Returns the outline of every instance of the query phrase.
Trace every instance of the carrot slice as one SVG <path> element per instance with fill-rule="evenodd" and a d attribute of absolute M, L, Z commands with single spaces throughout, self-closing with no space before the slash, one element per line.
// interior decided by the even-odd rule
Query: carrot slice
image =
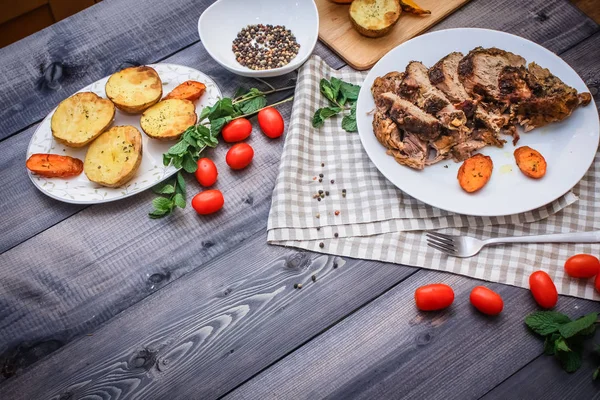
<path fill-rule="evenodd" d="M 196 81 L 189 80 L 179 85 L 170 92 L 163 100 L 170 99 L 183 99 L 191 101 L 194 101 L 200 98 L 205 91 L 206 87 L 203 83 Z"/>
<path fill-rule="evenodd" d="M 471 193 L 479 190 L 487 184 L 491 176 L 493 168 L 493 163 L 490 157 L 479 154 L 476 155 L 464 161 L 464 162 L 459 169 L 457 177 L 460 185 L 466 192 Z"/>
<path fill-rule="evenodd" d="M 519 169 L 527 176 L 534 179 L 540 179 L 545 175 L 547 167 L 547 163 L 545 159 L 538 151 L 527 146 L 523 146 L 514 150 L 514 156 Z"/>
<path fill-rule="evenodd" d="M 417 15 L 422 15 L 431 14 L 431 11 L 429 10 L 424 9 L 421 7 L 415 2 L 411 0 L 400 0 L 400 4 L 403 11 Z"/>
<path fill-rule="evenodd" d="M 26 167 L 32 172 L 39 175 L 47 177 L 60 177 L 65 178 L 79 175 L 83 170 L 83 162 L 76 158 L 54 154 L 41 154 L 34 154 L 26 161 Z"/>

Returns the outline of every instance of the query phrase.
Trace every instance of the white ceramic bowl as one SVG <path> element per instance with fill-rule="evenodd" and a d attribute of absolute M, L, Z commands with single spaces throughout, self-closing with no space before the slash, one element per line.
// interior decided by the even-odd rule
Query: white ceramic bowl
<path fill-rule="evenodd" d="M 199 19 L 198 28 L 200 39 L 210 56 L 225 68 L 238 75 L 253 77 L 269 77 L 282 75 L 298 68 L 306 61 L 312 52 L 318 38 L 318 32 L 319 20 L 317 8 L 313 0 L 219 0 L 206 9 Z M 291 30 L 300 46 L 298 55 L 288 64 L 282 67 L 268 70 L 255 71 L 243 66 L 236 61 L 232 48 L 232 43 L 239 31 L 248 25 L 263 24 L 282 25 Z"/>

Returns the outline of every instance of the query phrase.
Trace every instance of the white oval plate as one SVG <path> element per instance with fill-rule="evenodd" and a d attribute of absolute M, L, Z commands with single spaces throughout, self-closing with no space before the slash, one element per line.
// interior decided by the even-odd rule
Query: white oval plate
<path fill-rule="evenodd" d="M 461 28 L 433 32 L 415 38 L 402 44 L 388 52 L 373 68 L 368 74 L 360 92 L 357 107 L 357 123 L 362 144 L 372 162 L 384 176 L 402 191 L 423 202 L 441 209 L 461 214 L 479 216 L 504 216 L 533 210 L 551 202 L 566 193 L 579 182 L 593 162 L 599 143 L 599 124 L 598 115 L 594 101 L 586 107 L 576 109 L 570 117 L 564 121 L 525 133 L 519 130 L 521 137 L 516 147 L 527 145 L 541 152 L 549 164 L 544 179 L 534 180 L 526 177 L 518 170 L 513 155 L 514 147 L 509 140 L 503 148 L 485 147 L 480 152 L 491 157 L 494 164 L 494 171 L 488 184 L 481 190 L 473 194 L 468 194 L 461 189 L 456 178 L 460 163 L 449 160 L 427 167 L 421 172 L 396 163 L 393 157 L 386 155 L 386 150 L 377 140 L 372 131 L 372 115 L 368 114 L 375 107 L 370 90 L 375 78 L 391 71 L 402 70 L 412 60 L 422 61 L 428 68 L 450 52 L 459 51 L 465 54 L 477 46 L 498 48 L 513 52 L 548 69 L 567 84 L 582 92 L 590 92 L 584 82 L 570 66 L 555 54 L 531 41 L 506 33 L 483 29 Z"/>
<path fill-rule="evenodd" d="M 28 170 L 29 177 L 36 187 L 43 193 L 57 200 L 75 204 L 95 204 L 113 201 L 128 197 L 151 187 L 175 174 L 179 170 L 171 165 L 165 167 L 162 160 L 162 156 L 176 141 L 165 142 L 152 139 L 143 133 L 139 123 L 141 114 L 129 115 L 117 109 L 112 126 L 123 125 L 131 125 L 136 127 L 142 134 L 143 155 L 141 164 L 134 178 L 121 187 L 115 188 L 104 187 L 88 180 L 84 172 L 74 178 L 47 178 L 33 174 Z M 220 90 L 216 84 L 211 78 L 199 71 L 185 66 L 162 63 L 160 64 L 148 64 L 157 71 L 163 83 L 163 97 L 179 84 L 188 80 L 200 81 L 206 85 L 206 91 L 196 104 L 196 112 L 198 116 L 204 107 L 211 106 L 222 97 Z M 55 141 L 51 132 L 51 117 L 57 108 L 54 108 L 36 129 L 29 144 L 27 152 L 27 158 L 36 153 L 51 153 L 76 157 L 83 161 L 87 151 L 87 146 L 82 148 L 70 148 Z M 108 76 L 83 88 L 79 92 L 90 91 L 106 99 L 105 86 Z"/>

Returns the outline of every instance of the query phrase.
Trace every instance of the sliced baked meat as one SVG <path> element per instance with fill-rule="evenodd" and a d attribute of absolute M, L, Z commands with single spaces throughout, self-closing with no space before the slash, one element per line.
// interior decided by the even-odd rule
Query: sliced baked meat
<path fill-rule="evenodd" d="M 487 48 L 477 47 L 468 53 L 458 64 L 458 73 L 459 79 L 468 94 L 475 99 L 482 96 L 485 100 L 492 101 L 501 101 L 500 95 L 499 80 L 500 75 L 505 67 L 520 67 L 524 66 L 526 62 L 524 58 L 518 55 L 496 48 Z"/>
<path fill-rule="evenodd" d="M 436 116 L 444 127 L 448 129 L 455 130 L 460 126 L 466 124 L 467 120 L 464 112 L 454 106 L 444 93 L 432 84 L 429 78 L 428 68 L 420 62 L 412 61 L 407 65 L 404 78 L 400 86 L 400 90 L 399 94 L 430 114 Z"/>
<path fill-rule="evenodd" d="M 438 137 L 441 131 L 441 124 L 435 117 L 427 113 L 409 101 L 398 96 L 392 93 L 385 93 L 380 96 L 385 104 L 391 118 L 397 123 L 399 128 L 411 133 L 415 134 L 425 141 L 434 140 Z"/>
<path fill-rule="evenodd" d="M 466 91 L 459 79 L 458 74 L 458 67 L 459 63 L 464 57 L 462 53 L 458 52 L 452 52 L 437 62 L 433 67 L 429 69 L 428 74 L 430 82 L 440 90 L 454 103 L 461 103 L 465 101 L 469 101 L 472 102 L 472 98 Z"/>
<path fill-rule="evenodd" d="M 379 111 L 375 111 L 373 118 L 373 130 L 376 137 L 381 144 L 387 148 L 396 149 L 402 149 L 403 147 L 401 134 L 395 122 L 394 122 L 385 114 Z"/>
<path fill-rule="evenodd" d="M 397 94 L 404 75 L 405 74 L 401 72 L 395 71 L 388 73 L 382 77 L 377 77 L 374 82 L 371 88 L 371 92 L 373 96 L 375 103 L 377 107 L 385 107 L 384 100 L 381 98 L 381 94 L 389 92 Z"/>
<path fill-rule="evenodd" d="M 528 68 L 527 83 L 532 95 L 518 103 L 515 109 L 516 116 L 518 123 L 524 127 L 525 133 L 535 128 L 547 125 L 553 122 L 559 122 L 570 116 L 575 109 L 580 106 L 585 106 L 591 102 L 591 93 L 578 93 L 575 89 L 567 85 L 554 75 L 547 69 L 540 66 L 534 63 L 530 63 Z"/>
<path fill-rule="evenodd" d="M 533 94 L 527 82 L 529 78 L 527 70 L 525 67 L 518 67 L 506 66 L 501 72 L 498 79 L 499 83 L 498 83 L 500 91 L 500 98 L 502 102 L 510 104 L 518 104 L 532 97 Z"/>
<path fill-rule="evenodd" d="M 416 134 L 405 132 L 403 143 L 404 145 L 402 150 L 390 149 L 387 150 L 387 154 L 392 155 L 398 163 L 408 166 L 414 169 L 420 170 L 424 169 L 426 161 L 428 155 L 427 142 L 419 138 Z"/>
<path fill-rule="evenodd" d="M 458 144 L 465 140 L 465 130 L 460 130 L 456 131 L 449 131 L 445 134 L 441 135 L 437 140 L 430 142 L 430 146 L 433 153 L 433 156 L 426 161 L 426 165 L 431 165 L 448 158 L 452 157 L 452 148 Z"/>

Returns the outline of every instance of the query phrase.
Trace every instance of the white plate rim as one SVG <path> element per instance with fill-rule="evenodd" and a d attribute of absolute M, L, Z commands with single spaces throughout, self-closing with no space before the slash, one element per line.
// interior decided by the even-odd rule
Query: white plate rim
<path fill-rule="evenodd" d="M 165 177 L 140 190 L 133 191 L 120 196 L 107 199 L 97 200 L 78 200 L 61 197 L 47 190 L 38 183 L 37 176 L 27 169 L 26 170 L 30 180 L 38 190 L 47 196 L 56 200 L 70 204 L 85 205 L 101 204 L 121 200 L 141 193 L 149 189 L 159 183 L 163 182 L 171 177 L 181 169 L 171 165 L 167 168 L 171 170 L 163 176 Z M 204 73 L 194 68 L 178 64 L 170 63 L 155 63 L 146 65 L 155 68 L 158 66 L 167 67 L 181 68 L 192 71 L 200 76 L 206 81 L 202 82 L 212 84 L 217 92 L 216 100 L 222 98 L 222 93 L 219 87 L 211 77 Z M 48 119 L 50 119 L 56 110 L 57 104 L 38 125 L 29 141 L 25 157 L 25 162 L 31 152 L 31 148 L 37 135 Z M 100 81 L 107 79 L 110 75 L 105 76 L 105 77 L 98 79 L 75 92 L 65 99 L 77 93 L 88 90 L 93 85 Z M 60 178 L 44 178 L 47 179 L 62 179 Z M 115 125 L 113 120 L 110 126 Z"/>
<path fill-rule="evenodd" d="M 574 69 L 559 56 L 542 46 L 528 39 L 505 32 L 481 28 L 451 28 L 427 33 L 413 38 L 397 46 L 384 55 L 369 71 L 361 88 L 357 104 L 357 113 L 358 131 L 362 146 L 371 161 L 383 176 L 400 190 L 412 197 L 424 203 L 448 212 L 469 216 L 500 217 L 519 214 L 537 209 L 554 201 L 570 191 L 582 179 L 594 162 L 600 139 L 600 123 L 598 118 L 595 119 L 596 144 L 594 152 L 590 154 L 590 159 L 586 166 L 585 170 L 578 179 L 563 192 L 550 199 L 545 199 L 537 205 L 500 213 L 494 211 L 473 213 L 455 206 L 446 204 L 442 201 L 421 198 L 419 194 L 401 185 L 382 164 L 369 142 L 368 136 L 373 136 L 372 128 L 365 132 L 360 130 L 361 120 L 367 119 L 371 127 L 372 115 L 366 115 L 364 103 L 371 94 L 367 82 L 371 82 L 382 72 L 376 72 L 377 66 L 385 62 L 389 58 L 393 57 L 393 53 L 414 42 L 422 40 L 424 37 L 441 36 L 450 32 L 468 33 L 472 35 L 483 32 L 488 34 L 509 37 L 514 40 L 526 42 L 537 47 L 547 56 L 552 58 L 573 73 L 580 81 L 583 86 L 590 92 L 584 81 Z M 596 111 L 597 107 L 592 96 L 591 103 L 585 107 Z M 398 164 L 397 168 L 409 168 Z M 384 147 L 378 143 L 379 146 Z"/>

